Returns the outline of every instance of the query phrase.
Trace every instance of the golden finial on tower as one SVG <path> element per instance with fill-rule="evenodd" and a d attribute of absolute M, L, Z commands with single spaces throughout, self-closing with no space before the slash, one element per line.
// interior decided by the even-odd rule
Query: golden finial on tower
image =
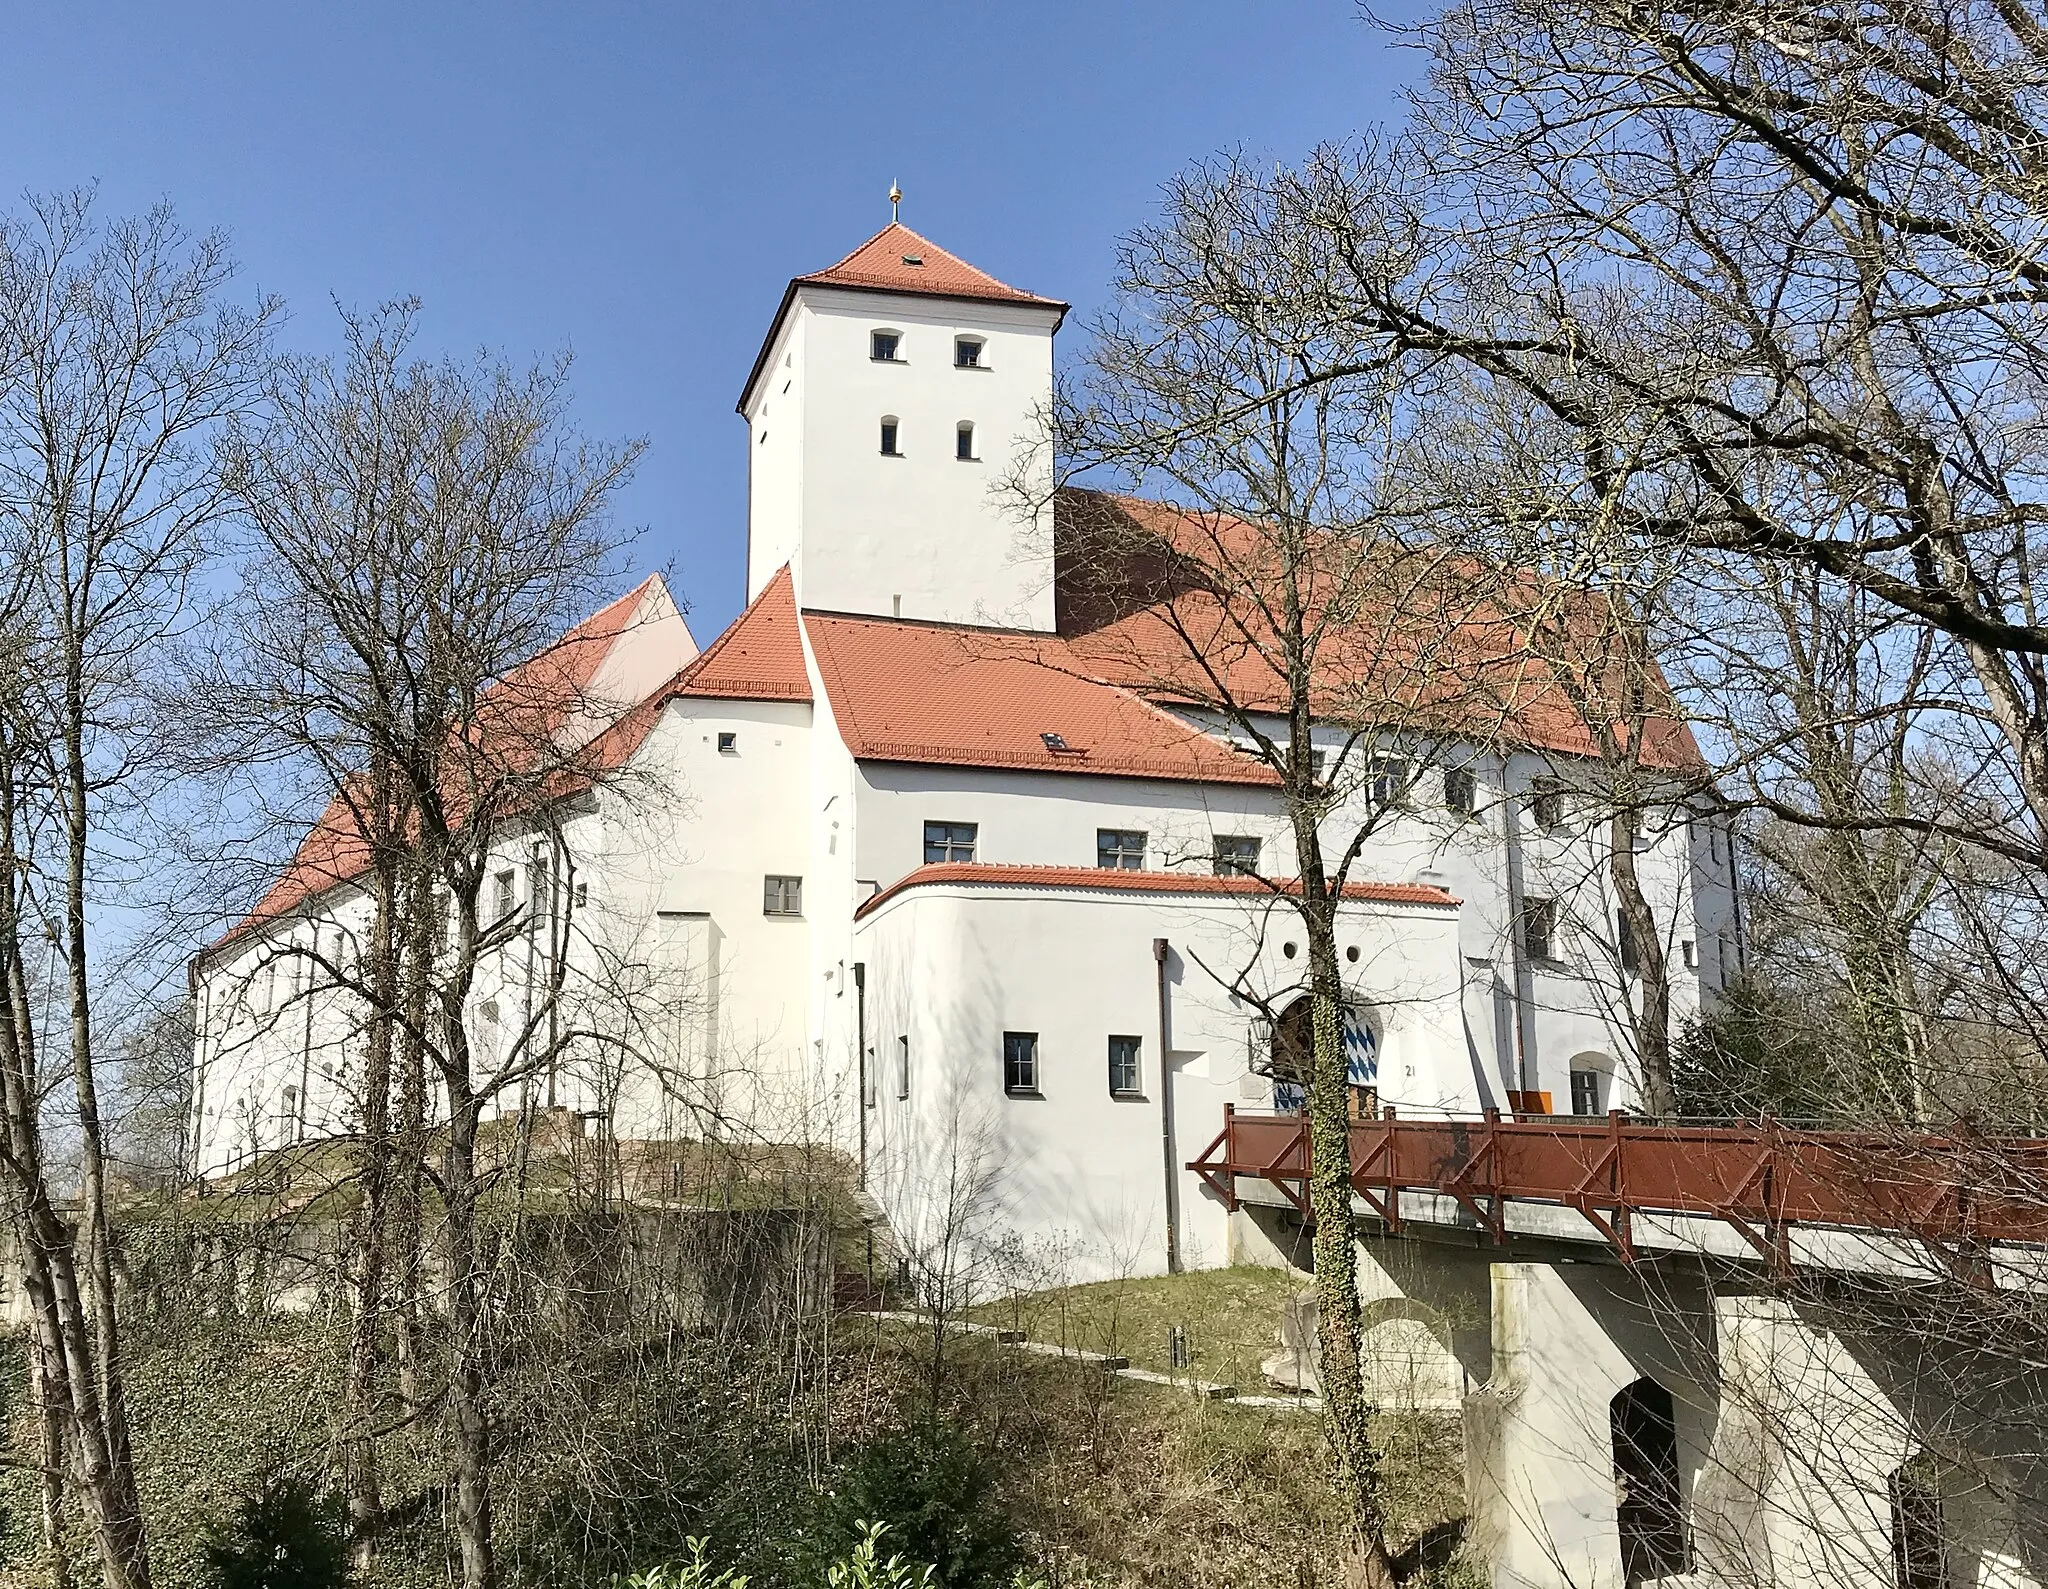
<path fill-rule="evenodd" d="M 892 185 L 888 195 L 892 210 L 892 224 L 898 220 L 898 210 L 902 197 L 901 187 L 892 180 Z"/>

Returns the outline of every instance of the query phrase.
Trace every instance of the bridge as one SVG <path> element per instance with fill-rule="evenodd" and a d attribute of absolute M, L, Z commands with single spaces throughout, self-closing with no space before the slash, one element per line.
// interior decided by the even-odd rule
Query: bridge
<path fill-rule="evenodd" d="M 2048 1139 L 1996 1130 L 1836 1130 L 1777 1121 L 1677 1122 L 1626 1116 L 1401 1116 L 1391 1109 L 1350 1125 L 1350 1173 L 1371 1394 L 1384 1406 L 1458 1407 L 1464 1424 L 1473 1538 L 1499 1589 L 1622 1587 L 1661 1578 L 1697 1585 L 2017 1589 L 2048 1580 Z M 1308 1123 L 1302 1115 L 1226 1108 L 1221 1131 L 1187 1166 L 1231 1212 L 1235 1256 L 1305 1263 L 1312 1164 Z"/>

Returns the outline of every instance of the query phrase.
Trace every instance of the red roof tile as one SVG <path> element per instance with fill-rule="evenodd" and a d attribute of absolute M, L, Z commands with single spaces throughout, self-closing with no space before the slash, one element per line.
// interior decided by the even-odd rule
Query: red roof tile
<path fill-rule="evenodd" d="M 742 413 L 772 349 L 778 331 L 799 289 L 809 286 L 1013 304 L 1055 310 L 1063 318 L 1069 306 L 1063 301 L 1032 294 L 1005 284 L 901 224 L 893 222 L 835 264 L 791 279 L 767 330 L 735 408 Z"/>
<path fill-rule="evenodd" d="M 812 694 L 804 659 L 790 571 L 785 564 L 739 617 L 665 689 L 664 696 L 811 702 Z"/>
<path fill-rule="evenodd" d="M 806 612 L 804 622 L 840 735 L 856 759 L 1259 785 L 1277 782 L 1271 771 L 1131 692 L 1093 677 L 1056 637 Z M 1047 744 L 1046 736 L 1057 736 L 1062 748 Z"/>
<path fill-rule="evenodd" d="M 1066 304 L 1008 286 L 900 224 L 894 222 L 830 267 L 794 278 L 798 285 L 814 285 L 986 300 L 1064 309 Z"/>
<path fill-rule="evenodd" d="M 484 747 L 485 777 L 508 775 L 546 753 L 560 757 L 560 765 L 544 777 L 542 799 L 559 797 L 624 764 L 643 739 L 655 715 L 644 703 L 594 701 L 588 692 L 607 656 L 629 629 L 647 594 L 661 582 L 657 574 L 578 624 L 538 656 L 510 671 L 483 698 L 470 733 Z M 257 926 L 282 916 L 333 887 L 359 877 L 371 864 L 373 847 L 362 831 L 352 790 L 334 796 L 289 863 L 248 915 L 210 947 L 216 950 Z M 542 748 L 561 737 L 574 716 L 596 708 L 612 719 L 599 733 Z M 461 821 L 458 791 L 449 797 L 450 818 Z"/>
<path fill-rule="evenodd" d="M 1005 865 L 955 862 L 923 865 L 864 901 L 855 912 L 856 921 L 904 891 L 921 886 L 950 883 L 1011 887 L 1057 888 L 1183 895 L 1274 897 L 1298 892 L 1298 882 L 1286 879 L 1267 881 L 1247 876 L 1216 876 L 1197 872 L 1147 871 L 1059 866 Z M 1455 908 L 1461 901 L 1445 890 L 1431 885 L 1355 881 L 1344 886 L 1342 898 L 1353 901 Z"/>
<path fill-rule="evenodd" d="M 1312 627 L 1322 628 L 1313 692 L 1317 712 L 1339 721 L 1401 723 L 1575 756 L 1597 755 L 1594 736 L 1555 672 L 1554 645 L 1532 646 L 1525 623 L 1530 614 L 1584 628 L 1589 639 L 1577 661 L 1602 666 L 1597 598 L 1586 591 L 1559 593 L 1529 577 L 1507 582 L 1479 577 L 1480 570 L 1397 549 L 1368 571 L 1355 547 L 1340 547 L 1331 564 L 1343 573 L 1320 580 L 1313 568 L 1300 580 Z M 1065 637 L 1062 666 L 1090 672 L 1158 701 L 1285 712 L 1289 692 L 1269 620 L 1296 557 L 1266 527 L 1224 514 L 1186 512 L 1158 502 L 1068 489 L 1058 503 L 1060 626 Z M 1705 760 L 1662 678 L 1651 683 L 1664 708 L 1644 722 L 1642 760 L 1649 766 L 1694 773 Z"/>

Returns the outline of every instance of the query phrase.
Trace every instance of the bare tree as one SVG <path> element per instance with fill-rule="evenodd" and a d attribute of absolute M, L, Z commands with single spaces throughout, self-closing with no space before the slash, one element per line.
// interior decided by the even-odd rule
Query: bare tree
<path fill-rule="evenodd" d="M 0 1092 L 8 1118 L 7 1172 L 13 1179 L 39 1319 L 43 1382 L 68 1425 L 77 1478 L 109 1586 L 147 1585 L 150 1559 L 136 1491 L 120 1350 L 102 1081 L 108 1064 L 97 1035 L 98 910 L 105 866 L 144 781 L 153 723 L 137 708 L 153 651 L 187 618 L 188 585 L 222 516 L 223 492 L 211 445 L 220 428 L 253 401 L 275 305 L 230 306 L 224 296 L 234 270 L 221 237 L 191 238 L 164 208 L 137 219 L 100 223 L 87 191 L 34 198 L 0 233 L 0 547 L 15 574 L 11 662 L 4 702 L 9 833 L 0 950 L 8 958 L 9 1051 L 0 1057 Z M 65 1053 L 79 1149 L 79 1232 L 57 1211 L 41 1127 L 44 1053 Z M 27 1000 L 28 936 L 48 944 L 47 972 L 64 989 L 58 1016 Z"/>
<path fill-rule="evenodd" d="M 356 1271 L 357 1337 L 350 1374 L 352 1507 L 366 1537 L 379 1507 L 371 1438 L 387 1327 L 397 1324 L 402 1369 L 417 1375 L 421 1323 L 415 1254 L 387 1249 L 394 1237 L 415 1248 L 424 1229 L 419 1184 L 432 1185 L 442 1341 L 438 1390 L 448 1426 L 454 1529 L 466 1585 L 492 1583 L 489 1255 L 479 1248 L 479 1208 L 498 1171 L 478 1153 L 481 1114 L 504 1093 L 526 1098 L 579 1036 L 562 1018 L 578 889 L 568 825 L 609 763 L 605 719 L 589 688 L 592 640 L 558 639 L 612 575 L 617 542 L 607 512 L 639 449 L 587 443 L 568 426 L 566 360 L 524 368 L 415 359 L 412 305 L 345 319 L 346 357 L 289 363 L 272 387 L 270 422 L 240 434 L 232 451 L 236 506 L 258 537 L 223 698 L 248 705 L 253 749 L 315 768 L 355 862 L 351 885 L 370 894 L 368 940 L 355 955 L 289 942 L 276 952 L 311 961 L 322 984 L 361 1012 L 366 1038 L 363 1121 L 366 1240 Z M 474 1036 L 485 970 L 525 995 L 495 1046 Z M 506 912 L 486 887 L 508 863 L 529 880 L 522 907 Z"/>
<path fill-rule="evenodd" d="M 1409 801 L 1423 770 L 1442 760 L 1459 767 L 1504 730 L 1501 680 L 1475 678 L 1511 632 L 1474 589 L 1470 566 L 1443 544 L 1413 533 L 1390 464 L 1406 442 L 1394 386 L 1367 366 L 1363 345 L 1328 308 L 1317 282 L 1333 263 L 1314 254 L 1317 237 L 1266 188 L 1225 169 L 1174 185 L 1163 221 L 1128 238 L 1121 252 L 1118 307 L 1100 321 L 1083 372 L 1060 391 L 1050 435 L 1066 473 L 1147 490 L 1158 502 L 1064 490 L 1058 571 L 1063 647 L 1041 660 L 1115 678 L 1230 740 L 1277 794 L 1290 839 L 1288 857 L 1216 856 L 1215 862 L 1263 882 L 1269 902 L 1300 921 L 1311 1031 L 1287 1061 L 1305 1090 L 1313 1157 L 1314 1258 L 1325 1409 L 1351 1521 L 1347 1573 L 1357 1583 L 1392 1584 L 1398 1576 L 1360 1359 L 1361 1315 L 1355 1272 L 1349 1128 L 1361 1104 L 1344 1043 L 1348 1001 L 1338 943 L 1339 909 L 1371 840 Z M 1305 374 L 1342 367 L 1349 378 L 1305 381 Z M 1014 486 L 1029 492 L 1029 465 Z"/>

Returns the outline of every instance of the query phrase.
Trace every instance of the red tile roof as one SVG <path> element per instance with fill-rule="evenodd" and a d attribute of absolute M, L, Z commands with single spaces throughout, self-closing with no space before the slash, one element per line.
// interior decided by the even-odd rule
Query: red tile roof
<path fill-rule="evenodd" d="M 812 695 L 804 658 L 790 571 L 787 565 L 777 572 L 743 613 L 665 689 L 664 696 L 811 702 Z"/>
<path fill-rule="evenodd" d="M 628 631 L 646 596 L 662 582 L 656 574 L 568 631 L 544 652 L 506 674 L 482 699 L 471 733 L 481 742 L 499 742 L 485 751 L 486 776 L 510 774 L 546 753 L 559 757 L 560 765 L 545 775 L 543 798 L 558 798 L 623 765 L 642 741 L 655 716 L 644 701 L 617 713 L 628 702 L 594 702 L 587 693 L 606 657 Z M 359 822 L 359 807 L 366 799 L 357 780 L 332 798 L 281 874 L 244 919 L 209 947 L 215 951 L 253 928 L 284 915 L 331 888 L 359 877 L 372 864 L 372 847 Z M 617 714 L 603 730 L 584 742 L 582 734 L 545 752 L 542 747 L 560 736 L 576 715 L 595 709 Z M 450 817 L 461 820 L 459 790 L 449 795 Z"/>
<path fill-rule="evenodd" d="M 803 619 L 841 737 L 857 759 L 1258 785 L 1277 782 L 1271 771 L 1129 691 L 1101 681 L 1064 649 L 1057 637 L 808 612 Z"/>
<path fill-rule="evenodd" d="M 1597 670 L 1612 665 L 1612 646 L 1602 646 L 1598 597 L 1586 591 L 1560 592 L 1527 575 L 1509 582 L 1487 577 L 1467 560 L 1452 563 L 1395 548 L 1369 569 L 1347 545 L 1330 562 L 1337 575 L 1320 579 L 1313 568 L 1300 580 L 1312 625 L 1322 629 L 1313 692 L 1318 713 L 1340 721 L 1414 725 L 1419 732 L 1462 733 L 1575 756 L 1597 755 L 1595 739 L 1554 669 L 1560 648 Z M 1266 527 L 1225 514 L 1185 512 L 1159 502 L 1070 489 L 1058 503 L 1060 666 L 1092 673 L 1158 701 L 1285 712 L 1289 692 L 1267 611 L 1300 561 Z M 1643 727 L 1643 764 L 1677 771 L 1700 771 L 1705 760 L 1667 685 L 1658 677 L 1650 686 L 1664 709 L 1650 714 Z M 1584 646 L 1531 645 L 1530 617 L 1585 633 Z"/>
<path fill-rule="evenodd" d="M 1269 881 L 1247 876 L 1217 876 L 1194 872 L 1129 870 L 1062 866 L 1005 865 L 955 862 L 923 865 L 864 901 L 855 912 L 856 921 L 909 888 L 950 883 L 1005 887 L 1056 888 L 1180 895 L 1274 897 L 1298 893 L 1299 883 L 1285 878 Z M 1460 899 L 1441 888 L 1429 885 L 1355 881 L 1344 886 L 1342 898 L 1354 901 L 1447 908 L 1459 905 Z"/>
<path fill-rule="evenodd" d="M 735 406 L 742 413 L 770 353 L 778 331 L 799 289 L 808 286 L 1011 304 L 1055 310 L 1062 319 L 1069 307 L 1065 302 L 1029 293 L 1005 284 L 895 221 L 830 267 L 790 279 Z"/>
<path fill-rule="evenodd" d="M 968 263 L 901 224 L 893 222 L 831 267 L 794 278 L 798 284 L 976 299 L 1066 309 L 1066 304 L 1013 288 Z"/>

